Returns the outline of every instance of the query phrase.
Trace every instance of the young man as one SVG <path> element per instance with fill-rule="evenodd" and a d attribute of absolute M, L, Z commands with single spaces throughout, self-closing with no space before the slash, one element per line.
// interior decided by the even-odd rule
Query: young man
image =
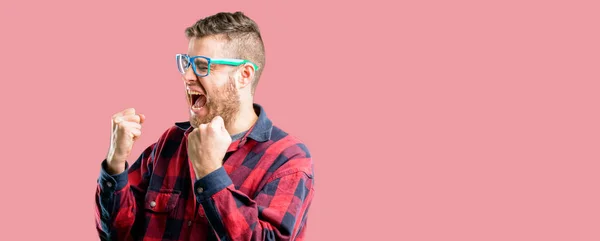
<path fill-rule="evenodd" d="M 177 123 L 166 131 L 155 143 L 146 148 L 131 166 L 127 163 L 134 142 L 141 134 L 141 125 L 146 117 L 132 108 L 116 113 L 112 118 L 111 144 L 106 159 L 102 161 L 96 196 L 96 217 L 97 229 L 102 240 L 303 240 L 306 229 L 307 213 L 314 194 L 313 168 L 311 157 L 306 146 L 297 139 L 274 126 L 261 106 L 253 102 L 254 92 L 265 64 L 264 49 L 259 29 L 255 22 L 240 12 L 232 13 L 221 13 L 201 19 L 185 31 L 189 43 L 187 53 L 176 55 L 177 65 L 182 76 L 189 105 L 190 121 Z"/>

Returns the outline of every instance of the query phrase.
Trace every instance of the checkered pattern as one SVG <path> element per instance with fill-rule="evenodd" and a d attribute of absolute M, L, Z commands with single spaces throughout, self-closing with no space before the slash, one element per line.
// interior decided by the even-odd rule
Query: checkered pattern
<path fill-rule="evenodd" d="M 229 148 L 222 167 L 197 181 L 187 155 L 187 136 L 193 129 L 188 122 L 177 123 L 160 137 L 157 142 L 146 148 L 136 161 L 121 174 L 111 176 L 106 171 L 106 159 L 103 162 L 96 192 L 96 225 L 101 240 L 142 240 L 147 241 L 174 240 L 303 240 L 306 229 L 307 215 L 314 193 L 313 166 L 311 157 L 307 148 L 302 142 L 273 125 L 260 105 L 254 104 L 255 110 L 259 116 L 258 123 L 240 139 L 233 142 Z"/>

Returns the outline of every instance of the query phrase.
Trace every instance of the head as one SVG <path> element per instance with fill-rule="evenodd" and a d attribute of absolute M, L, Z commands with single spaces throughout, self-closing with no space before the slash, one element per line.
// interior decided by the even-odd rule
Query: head
<path fill-rule="evenodd" d="M 191 64 L 182 75 L 186 90 L 186 95 L 190 109 L 190 123 L 195 127 L 203 123 L 208 123 L 216 116 L 220 116 L 224 119 L 226 126 L 232 124 L 237 118 L 241 108 L 252 108 L 253 98 L 259 79 L 265 64 L 264 47 L 257 24 L 241 12 L 229 13 L 222 12 L 199 20 L 192 26 L 186 28 L 185 33 L 189 41 L 187 53 L 188 57 L 201 56 L 191 60 L 196 68 L 196 72 Z"/>

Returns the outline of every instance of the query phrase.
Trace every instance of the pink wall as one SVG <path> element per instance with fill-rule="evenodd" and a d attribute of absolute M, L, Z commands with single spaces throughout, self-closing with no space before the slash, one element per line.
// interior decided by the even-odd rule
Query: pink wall
<path fill-rule="evenodd" d="M 309 215 L 308 240 L 599 240 L 600 210 L 598 190 L 600 138 L 599 93 L 599 18 L 597 1 L 439 1 L 407 1 L 396 4 L 379 2 L 279 1 L 273 4 L 245 1 L 191 1 L 187 4 L 143 1 L 4 1 L 0 2 L 0 95 L 2 106 L 2 153 L 0 213 L 1 240 L 97 240 L 93 219 L 94 192 L 100 164 L 108 148 L 111 114 L 132 106 L 147 116 L 143 135 L 133 149 L 136 156 L 174 122 L 187 119 L 183 89 L 174 61 L 174 54 L 187 50 L 183 29 L 199 18 L 221 11 L 242 10 L 259 23 L 267 49 L 267 64 L 256 98 L 276 124 L 305 141 L 314 156 L 317 176 L 316 196 Z"/>

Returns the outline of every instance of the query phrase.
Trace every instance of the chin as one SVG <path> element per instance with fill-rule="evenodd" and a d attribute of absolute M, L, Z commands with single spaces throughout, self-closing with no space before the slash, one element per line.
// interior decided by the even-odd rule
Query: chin
<path fill-rule="evenodd" d="M 209 112 L 203 108 L 200 113 L 197 113 L 190 108 L 190 115 L 189 120 L 191 125 L 195 128 L 196 128 L 201 124 L 206 124 L 210 122 L 212 120 L 207 120 Z"/>

